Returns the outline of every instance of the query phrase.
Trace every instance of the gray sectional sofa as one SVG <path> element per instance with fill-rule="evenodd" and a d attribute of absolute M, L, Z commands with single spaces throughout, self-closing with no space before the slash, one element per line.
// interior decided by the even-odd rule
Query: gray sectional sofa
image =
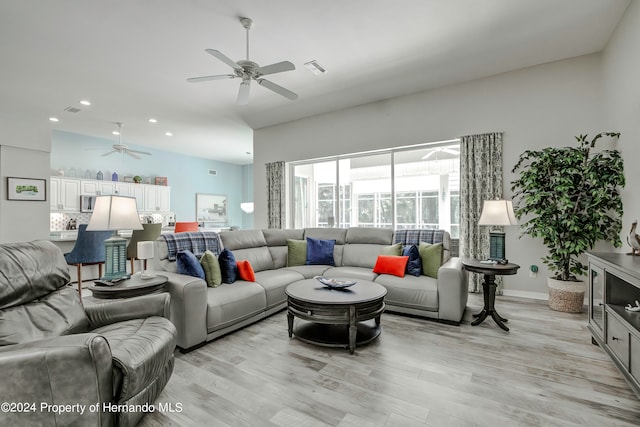
<path fill-rule="evenodd" d="M 420 240 L 433 243 L 443 242 L 444 258 L 436 279 L 423 275 L 418 277 L 409 275 L 402 277 L 373 273 L 372 269 L 384 248 L 397 242 L 408 243 L 406 230 L 401 235 L 390 229 L 353 227 L 349 228 L 326 228 L 239 230 L 220 233 L 222 245 L 233 252 L 237 260 L 249 260 L 255 272 L 256 283 L 239 280 L 232 284 L 223 284 L 215 288 L 206 286 L 205 280 L 177 273 L 176 262 L 168 260 L 168 246 L 163 236 L 156 241 L 156 269 L 160 269 L 169 278 L 168 289 L 171 295 L 170 317 L 178 331 L 177 346 L 184 350 L 188 350 L 284 309 L 286 305 L 285 289 L 289 284 L 318 275 L 366 280 L 381 284 L 388 290 L 385 299 L 387 311 L 416 315 L 458 325 L 463 316 L 468 296 L 467 276 L 458 257 L 450 257 L 450 240 L 448 232 L 420 233 Z M 319 239 L 335 239 L 334 255 L 335 265 L 308 265 L 287 267 L 288 239 L 303 240 L 309 237 Z"/>

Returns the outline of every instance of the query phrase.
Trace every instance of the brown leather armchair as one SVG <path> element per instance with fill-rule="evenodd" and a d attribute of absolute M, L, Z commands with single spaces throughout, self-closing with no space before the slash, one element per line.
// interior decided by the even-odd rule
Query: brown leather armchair
<path fill-rule="evenodd" d="M 0 425 L 53 425 L 134 426 L 143 417 L 144 412 L 116 410 L 125 406 L 150 404 L 154 402 L 173 373 L 176 329 L 169 319 L 169 294 L 157 294 L 82 306 L 77 293 L 69 284 L 68 268 L 62 252 L 50 241 L 0 245 L 0 379 L 0 402 L 33 403 L 30 411 L 0 411 Z M 70 405 L 65 412 L 55 411 L 61 407 L 52 405 Z"/>

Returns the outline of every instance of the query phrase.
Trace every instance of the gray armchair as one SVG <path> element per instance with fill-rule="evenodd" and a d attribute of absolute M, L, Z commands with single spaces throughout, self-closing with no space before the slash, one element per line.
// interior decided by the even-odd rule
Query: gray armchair
<path fill-rule="evenodd" d="M 0 425 L 52 425 L 135 426 L 145 413 L 134 411 L 117 411 L 118 405 L 141 405 L 154 402 L 173 373 L 176 329 L 169 319 L 169 294 L 159 294 L 121 300 L 113 300 L 83 307 L 76 290 L 69 286 L 69 274 L 63 253 L 49 241 L 32 242 L 0 245 L 0 402 L 33 403 L 30 411 L 0 412 Z M 71 405 L 66 412 L 54 411 L 59 407 L 46 405 Z M 105 406 L 113 409 L 104 411 Z"/>

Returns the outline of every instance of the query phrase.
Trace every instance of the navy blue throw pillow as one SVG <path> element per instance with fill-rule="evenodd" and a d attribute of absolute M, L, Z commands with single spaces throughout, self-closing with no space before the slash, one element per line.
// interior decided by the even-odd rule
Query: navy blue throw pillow
<path fill-rule="evenodd" d="M 218 258 L 220 266 L 222 279 L 223 283 L 231 284 L 235 282 L 238 278 L 238 270 L 236 260 L 232 252 L 227 249 L 223 249 L 220 254 Z"/>
<path fill-rule="evenodd" d="M 415 245 L 411 245 L 409 246 L 405 246 L 403 250 L 403 256 L 409 256 L 406 268 L 406 273 L 417 277 L 422 274 L 422 261 L 420 255 L 419 248 Z"/>
<path fill-rule="evenodd" d="M 305 265 L 328 265 L 335 266 L 333 254 L 334 252 L 335 240 L 327 240 L 315 239 L 306 237 L 307 245 L 306 260 Z"/>
<path fill-rule="evenodd" d="M 195 255 L 191 251 L 187 250 L 182 250 L 177 253 L 177 273 L 187 275 L 200 278 L 204 280 L 205 276 L 204 271 L 199 261 Z"/>

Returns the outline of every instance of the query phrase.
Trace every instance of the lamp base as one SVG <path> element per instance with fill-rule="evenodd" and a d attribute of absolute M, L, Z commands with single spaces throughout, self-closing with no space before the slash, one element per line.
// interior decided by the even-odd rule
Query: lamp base
<path fill-rule="evenodd" d="M 142 272 L 140 276 L 142 280 L 143 279 L 151 279 L 156 277 L 156 274 L 148 272 L 147 270 L 146 270 Z"/>
<path fill-rule="evenodd" d="M 114 234 L 114 235 L 105 240 L 105 251 L 106 255 L 105 264 L 105 274 L 102 280 L 113 281 L 131 278 L 130 277 L 126 270 L 126 239 L 120 237 Z"/>
<path fill-rule="evenodd" d="M 505 260 L 505 233 L 501 232 L 490 232 L 490 254 L 488 260 L 501 261 Z"/>

